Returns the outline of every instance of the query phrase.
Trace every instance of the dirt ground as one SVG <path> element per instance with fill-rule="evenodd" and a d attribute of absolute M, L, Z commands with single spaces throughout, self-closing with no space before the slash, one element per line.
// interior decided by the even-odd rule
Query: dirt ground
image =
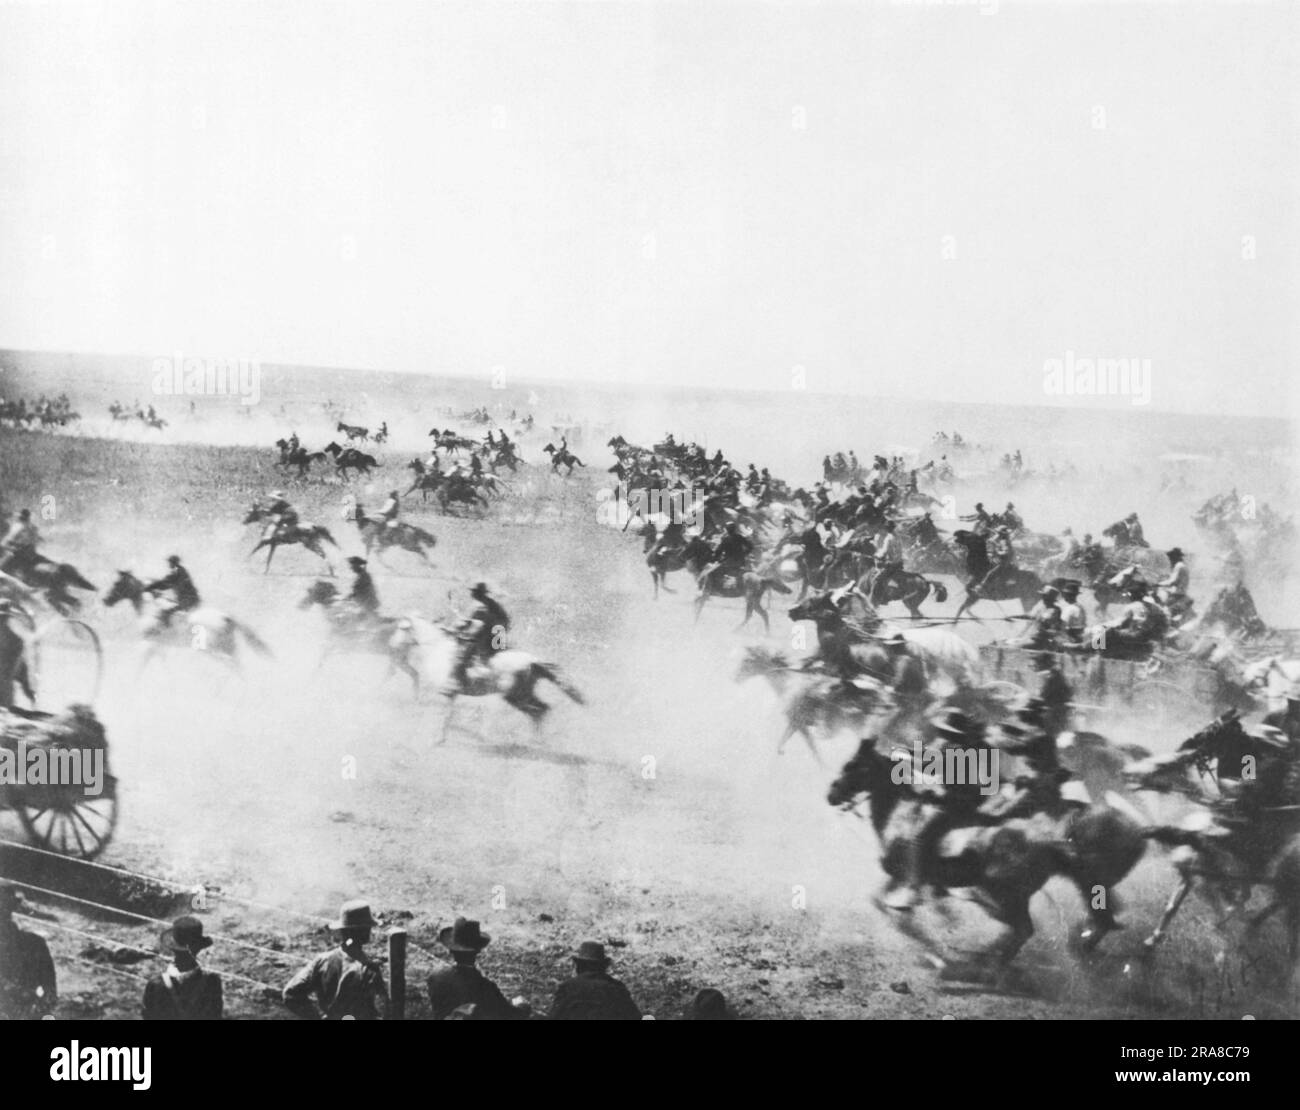
<path fill-rule="evenodd" d="M 227 973 L 227 1013 L 244 1019 L 288 1016 L 269 993 L 327 941 L 320 924 L 348 897 L 367 897 L 384 923 L 410 932 L 409 1015 L 427 1015 L 422 979 L 442 957 L 435 932 L 459 914 L 479 918 L 493 939 L 481 965 L 506 990 L 544 1012 L 579 940 L 603 940 L 644 1012 L 674 1019 L 700 987 L 719 987 L 743 1018 L 1054 1018 L 1295 1016 L 1298 993 L 1284 982 L 1281 936 L 1271 930 L 1245 941 L 1236 926 L 1222 956 L 1206 907 L 1191 899 L 1156 965 L 1143 962 L 1139 946 L 1174 883 L 1169 863 L 1154 849 L 1121 889 L 1130 926 L 1085 966 L 1068 952 L 1067 935 L 1082 911 L 1075 892 L 1055 882 L 1032 905 L 1038 932 L 999 991 L 941 980 L 870 905 L 879 876 L 870 826 L 825 804 L 826 785 L 855 745 L 851 736 L 825 743 L 820 766 L 800 747 L 777 757 L 775 699 L 763 682 L 736 683 L 738 655 L 762 630 L 735 631 L 739 602 L 711 604 L 694 624 L 687 578 L 655 603 L 636 540 L 597 521 L 603 454 L 568 481 L 530 466 L 483 516 L 444 517 L 411 501 L 408 516 L 438 535 L 432 570 L 403 553 L 372 569 L 386 611 L 441 616 L 469 607 L 468 587 L 485 579 L 513 616 L 512 643 L 558 664 L 586 697 L 581 706 L 544 687 L 555 708 L 539 740 L 522 717 L 499 702 L 459 707 L 447 744 L 437 743 L 445 710 L 436 696 L 416 705 L 409 684 L 372 656 L 337 657 L 317 668 L 324 622 L 296 604 L 323 566 L 303 550 L 280 552 L 268 574 L 246 557 L 257 535 L 239 523 L 250 500 L 285 482 L 271 449 L 157 444 L 0 432 L 6 510 L 54 497 L 55 517 L 42 525 L 49 553 L 77 565 L 103 590 L 119 568 L 160 576 L 168 553 L 182 554 L 207 602 L 244 620 L 272 645 L 272 660 L 248 656 L 238 679 L 196 653 L 179 652 L 135 677 L 136 632 L 131 613 L 90 600 L 84 616 L 104 636 L 109 672 L 99 704 L 120 785 L 121 819 L 104 864 L 170 880 L 174 889 L 0 849 L 0 868 L 26 881 L 157 919 L 195 905 L 221 940 L 205 962 Z M 137 1014 L 141 976 L 161 967 L 160 959 L 114 957 L 101 937 L 154 952 L 158 926 L 50 897 L 30 896 L 59 964 L 62 1015 L 120 1018 Z M 303 518 L 327 525 L 348 554 L 360 549 L 355 529 L 341 519 L 345 489 L 333 480 L 292 488 Z M 971 948 L 993 939 L 978 910 L 958 904 L 954 943 Z M 777 647 L 793 628 L 778 604 L 768 642 Z M 357 488 L 372 509 L 388 490 L 387 481 Z M 22 839 L 13 817 L 0 816 L 5 839 Z M 1154 748 L 1183 738 L 1149 736 L 1132 726 Z"/>

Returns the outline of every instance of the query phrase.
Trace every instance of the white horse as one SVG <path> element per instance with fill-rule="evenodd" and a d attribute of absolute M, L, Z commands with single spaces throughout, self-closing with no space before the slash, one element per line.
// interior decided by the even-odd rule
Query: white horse
<path fill-rule="evenodd" d="M 477 697 L 498 694 L 509 704 L 531 719 L 538 733 L 551 707 L 537 696 L 536 685 L 543 679 L 550 681 L 576 703 L 585 704 L 584 697 L 578 689 L 562 677 L 556 665 L 542 662 L 529 653 L 514 648 L 496 652 L 484 663 L 473 664 L 466 670 L 466 681 L 462 684 L 455 679 L 456 664 L 462 644 L 455 631 L 419 616 L 404 617 L 399 627 L 414 639 L 413 649 L 409 658 L 421 675 L 422 683 L 438 689 L 447 700 L 448 706 L 439 741 L 445 743 L 457 696 Z"/>
<path fill-rule="evenodd" d="M 1300 685 L 1300 659 L 1285 660 L 1275 654 L 1242 667 L 1242 677 L 1247 690 L 1267 699 L 1268 709 L 1274 710 L 1283 708 L 1288 690 Z"/>

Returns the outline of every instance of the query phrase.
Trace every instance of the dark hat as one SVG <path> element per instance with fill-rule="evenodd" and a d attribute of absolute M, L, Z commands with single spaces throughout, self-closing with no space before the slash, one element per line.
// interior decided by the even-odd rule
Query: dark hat
<path fill-rule="evenodd" d="M 1038 591 L 1038 596 L 1043 597 L 1055 597 L 1059 596 L 1060 590 L 1053 585 L 1049 584 L 1044 586 Z"/>
<path fill-rule="evenodd" d="M 1067 578 L 1059 581 L 1059 588 L 1062 593 L 1071 592 L 1078 592 L 1082 587 L 1082 582 L 1077 579 Z"/>
<path fill-rule="evenodd" d="M 181 559 L 179 555 L 172 554 L 168 556 L 167 562 L 171 565 L 178 566 L 181 564 Z"/>
<path fill-rule="evenodd" d="M 182 950 L 195 954 L 211 946 L 214 942 L 204 935 L 203 924 L 199 918 L 187 915 L 176 918 L 172 926 L 161 933 L 161 944 L 164 950 Z"/>
<path fill-rule="evenodd" d="M 482 597 L 488 593 L 488 586 L 483 582 L 478 582 L 470 591 L 471 595 L 477 597 Z"/>
<path fill-rule="evenodd" d="M 491 936 L 480 932 L 480 922 L 462 917 L 457 917 L 453 925 L 440 929 L 437 935 L 438 941 L 451 952 L 479 952 L 490 944 Z"/>
<path fill-rule="evenodd" d="M 367 565 L 367 561 L 365 558 L 358 556 L 350 556 L 347 561 L 351 567 L 363 567 Z"/>
<path fill-rule="evenodd" d="M 607 967 L 611 961 L 606 955 L 604 945 L 595 941 L 583 941 L 571 957 L 576 961 L 596 964 Z"/>
<path fill-rule="evenodd" d="M 1166 552 L 1167 557 L 1171 560 L 1181 559 L 1184 553 L 1180 547 L 1173 547 Z"/>
<path fill-rule="evenodd" d="M 342 905 L 338 919 L 332 923 L 331 928 L 335 930 L 344 930 L 377 927 L 379 923 L 373 918 L 368 902 L 361 900 L 351 900 Z"/>

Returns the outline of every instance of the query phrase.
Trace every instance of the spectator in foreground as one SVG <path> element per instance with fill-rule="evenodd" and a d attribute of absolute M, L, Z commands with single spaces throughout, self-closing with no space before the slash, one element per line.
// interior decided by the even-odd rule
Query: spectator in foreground
<path fill-rule="evenodd" d="M 172 963 L 160 974 L 149 979 L 144 990 L 142 1013 L 144 1020 L 220 1020 L 223 1015 L 222 981 L 219 974 L 202 970 L 197 961 L 198 953 L 211 946 L 213 941 L 204 935 L 202 921 L 192 916 L 183 916 L 176 919 L 171 928 L 163 932 L 161 939 L 162 949 L 172 955 Z"/>
<path fill-rule="evenodd" d="M 526 1003 L 520 1006 L 507 1001 L 497 986 L 475 967 L 478 954 L 490 944 L 491 936 L 481 932 L 479 921 L 458 917 L 453 924 L 438 931 L 438 940 L 452 955 L 454 965 L 436 970 L 428 979 L 427 986 L 433 1019 L 440 1020 L 456 1017 L 468 1017 L 477 1020 L 509 1020 L 526 1018 L 530 1011 Z M 472 1007 L 466 1014 L 464 1007 Z"/>
<path fill-rule="evenodd" d="M 13 919 L 13 914 L 22 910 L 22 901 L 18 889 L 8 882 L 0 881 L 0 1019 L 18 1020 L 39 1018 L 53 1013 L 57 1000 L 55 969 L 45 938 L 20 928 Z"/>
<path fill-rule="evenodd" d="M 283 1000 L 290 1011 L 302 1018 L 382 1020 L 387 1014 L 388 996 L 380 966 L 362 950 L 377 923 L 372 916 L 368 903 L 360 899 L 344 903 L 339 918 L 332 927 L 340 936 L 340 945 L 318 957 L 293 976 L 283 990 Z"/>
<path fill-rule="evenodd" d="M 575 976 L 561 984 L 557 990 L 549 1015 L 552 1020 L 640 1020 L 642 1016 L 626 987 L 607 973 L 611 960 L 606 956 L 604 946 L 596 941 L 584 941 L 573 955 Z"/>

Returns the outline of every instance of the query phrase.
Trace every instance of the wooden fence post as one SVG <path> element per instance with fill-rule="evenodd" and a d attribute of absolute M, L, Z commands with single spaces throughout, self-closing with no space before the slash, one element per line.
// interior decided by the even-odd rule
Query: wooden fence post
<path fill-rule="evenodd" d="M 405 1015 L 406 989 L 406 966 L 407 934 L 404 929 L 392 929 L 389 934 L 390 1004 L 389 1020 L 403 1020 Z"/>

